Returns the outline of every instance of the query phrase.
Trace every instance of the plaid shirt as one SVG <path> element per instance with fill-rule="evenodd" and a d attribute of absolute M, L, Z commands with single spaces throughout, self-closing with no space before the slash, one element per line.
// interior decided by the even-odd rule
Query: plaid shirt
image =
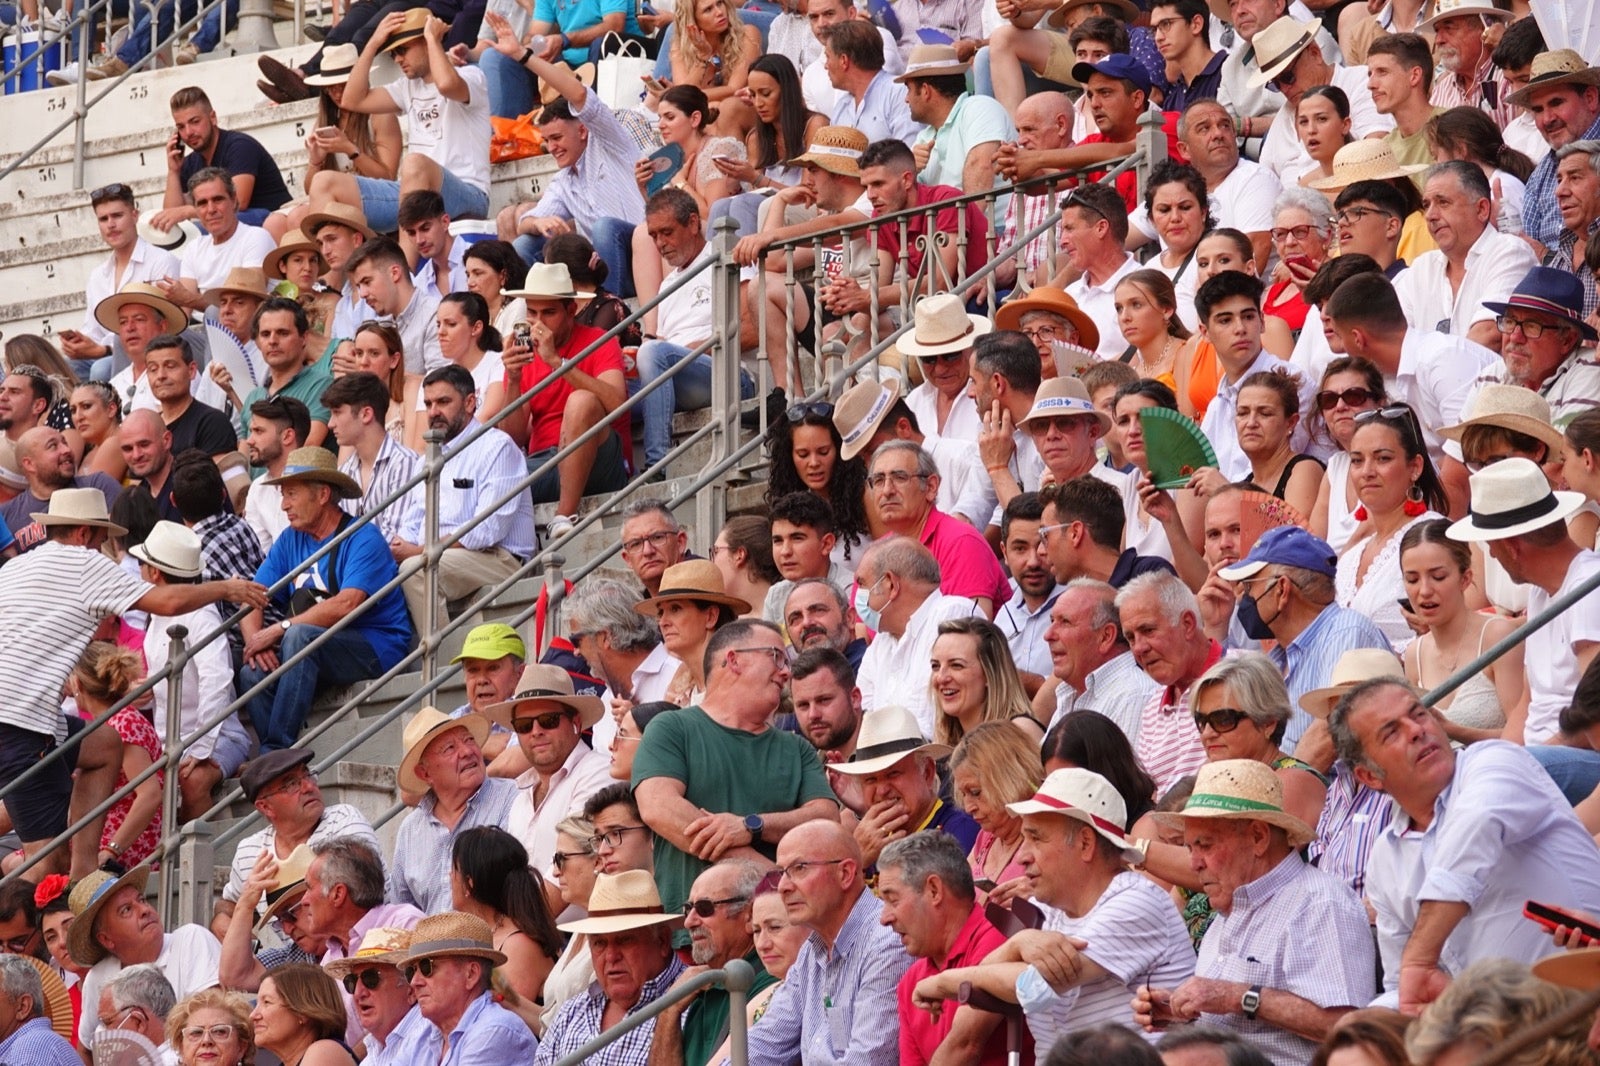
<path fill-rule="evenodd" d="M 237 577 L 253 578 L 265 558 L 259 540 L 255 533 L 241 517 L 228 513 L 220 513 L 199 521 L 192 528 L 201 539 L 203 581 L 214 581 Z M 218 607 L 224 621 L 237 610 L 237 604 L 219 602 Z M 229 641 L 241 652 L 243 647 L 242 637 L 235 627 L 229 631 Z M 281 620 L 281 612 L 270 604 L 265 617 L 268 624 Z"/>
<path fill-rule="evenodd" d="M 534 1058 L 534 1066 L 548 1066 L 577 1050 L 600 1033 L 607 1000 L 598 983 L 594 981 L 584 992 L 563 1004 L 550 1024 Z M 592 1066 L 648 1066 L 656 1019 L 651 1019 L 584 1061 Z M 627 1010 L 630 1015 L 653 1001 L 670 988 L 685 967 L 674 953 L 663 971 L 643 984 L 638 1001 Z"/>
<path fill-rule="evenodd" d="M 1556 247 L 1550 250 L 1543 265 L 1573 273 L 1578 277 L 1582 285 L 1583 297 L 1582 316 L 1585 320 L 1594 315 L 1600 304 L 1600 295 L 1597 290 L 1595 273 L 1584 263 L 1575 262 L 1574 254 L 1577 242 L 1577 233 L 1570 229 L 1562 228 Z M 1592 243 L 1600 232 L 1600 217 L 1589 224 L 1586 243 Z"/>

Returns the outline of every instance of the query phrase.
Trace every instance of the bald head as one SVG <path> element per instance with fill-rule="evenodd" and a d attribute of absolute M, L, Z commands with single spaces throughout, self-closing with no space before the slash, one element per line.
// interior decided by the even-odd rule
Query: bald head
<path fill-rule="evenodd" d="M 15 453 L 19 468 L 27 479 L 34 495 L 41 499 L 47 498 L 55 489 L 70 486 L 76 473 L 76 460 L 62 433 L 52 428 L 41 426 L 25 431 L 15 444 Z"/>
<path fill-rule="evenodd" d="M 131 412 L 124 418 L 120 430 L 120 445 L 124 460 L 130 472 L 137 478 L 152 479 L 158 484 L 163 483 L 170 464 L 171 438 L 166 426 L 155 412 L 143 409 Z"/>
<path fill-rule="evenodd" d="M 1072 102 L 1065 94 L 1057 91 L 1047 91 L 1034 94 L 1024 99 L 1017 109 L 1015 119 L 1020 147 L 1030 150 L 1059 148 L 1070 146 L 1073 123 Z"/>
<path fill-rule="evenodd" d="M 804 822 L 785 835 L 780 851 L 791 849 L 795 856 L 794 861 L 810 858 L 851 859 L 859 865 L 862 860 L 862 853 L 852 834 L 848 832 L 837 822 L 823 819 Z"/>

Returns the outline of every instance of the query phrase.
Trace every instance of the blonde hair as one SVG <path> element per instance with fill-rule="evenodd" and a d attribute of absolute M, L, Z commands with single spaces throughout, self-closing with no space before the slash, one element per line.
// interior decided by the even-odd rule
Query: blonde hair
<path fill-rule="evenodd" d="M 744 24 L 731 0 L 722 0 L 727 11 L 728 23 L 721 45 L 716 53 L 703 52 L 693 43 L 694 37 L 690 29 L 698 29 L 697 4 L 692 0 L 678 0 L 674 12 L 674 46 L 685 58 L 708 68 L 713 55 L 721 60 L 722 74 L 721 85 L 727 85 L 735 68 L 739 66 L 743 56 Z M 714 120 L 707 118 L 707 124 Z"/>
<path fill-rule="evenodd" d="M 1038 746 L 1011 722 L 986 722 L 977 726 L 957 743 L 950 758 L 949 767 L 952 774 L 964 766 L 978 779 L 980 788 L 999 804 L 1020 802 L 1033 796 L 1042 782 L 1044 774 Z M 965 805 L 958 791 L 955 799 L 965 810 Z"/>
<path fill-rule="evenodd" d="M 80 691 L 91 698 L 108 706 L 118 701 L 143 679 L 145 672 L 143 661 L 138 655 L 111 642 L 102 640 L 90 642 L 74 669 L 74 676 Z"/>
<path fill-rule="evenodd" d="M 1006 722 L 1020 715 L 1031 717 L 1031 706 L 1005 637 L 993 623 L 981 617 L 973 616 L 945 621 L 938 627 L 938 635 L 957 634 L 973 636 L 976 644 L 976 655 L 985 676 L 986 691 L 982 722 Z M 964 730 L 959 720 L 940 712 L 935 718 L 934 740 L 938 743 L 952 746 L 962 739 Z"/>
<path fill-rule="evenodd" d="M 1536 978 L 1526 964 L 1503 959 L 1486 959 L 1468 966 L 1412 1024 L 1406 1038 L 1406 1049 L 1415 1066 L 1429 1066 L 1448 1049 L 1469 1041 L 1491 1047 L 1544 1022 L 1572 1005 L 1581 993 Z M 1594 1061 L 1587 1045 L 1590 1017 L 1586 1014 L 1570 1020 L 1561 1029 L 1503 1062 L 1505 1066 L 1586 1066 Z"/>
<path fill-rule="evenodd" d="M 182 1055 L 182 1031 L 188 1024 L 193 1014 L 201 1009 L 217 1009 L 230 1015 L 242 1049 L 240 1066 L 252 1066 L 255 1056 L 252 1027 L 250 1021 L 251 1006 L 248 1000 L 238 993 L 214 986 L 194 993 L 177 1003 L 167 1017 L 165 1031 L 167 1042 Z"/>

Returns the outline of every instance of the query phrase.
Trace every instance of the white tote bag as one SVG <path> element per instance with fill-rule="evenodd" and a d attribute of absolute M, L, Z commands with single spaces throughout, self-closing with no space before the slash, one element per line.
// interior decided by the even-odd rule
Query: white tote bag
<path fill-rule="evenodd" d="M 643 46 L 637 41 L 624 39 L 614 32 L 609 32 L 603 40 L 596 72 L 595 90 L 605 104 L 613 109 L 638 108 L 641 104 L 645 91 L 641 78 L 652 73 L 655 62 L 646 56 Z"/>

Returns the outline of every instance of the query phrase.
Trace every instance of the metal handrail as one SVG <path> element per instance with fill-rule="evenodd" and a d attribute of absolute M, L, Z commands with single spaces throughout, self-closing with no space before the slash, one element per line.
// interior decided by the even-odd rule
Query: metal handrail
<path fill-rule="evenodd" d="M 732 959 L 721 969 L 709 970 L 673 986 L 648 1004 L 630 1013 L 618 1024 L 602 1032 L 579 1048 L 557 1060 L 556 1066 L 582 1066 L 588 1059 L 619 1039 L 657 1017 L 667 1009 L 707 988 L 721 984 L 729 993 L 729 1023 L 730 1061 L 735 1066 L 744 1066 L 748 1058 L 746 1000 L 755 980 L 755 970 L 744 959 Z"/>

